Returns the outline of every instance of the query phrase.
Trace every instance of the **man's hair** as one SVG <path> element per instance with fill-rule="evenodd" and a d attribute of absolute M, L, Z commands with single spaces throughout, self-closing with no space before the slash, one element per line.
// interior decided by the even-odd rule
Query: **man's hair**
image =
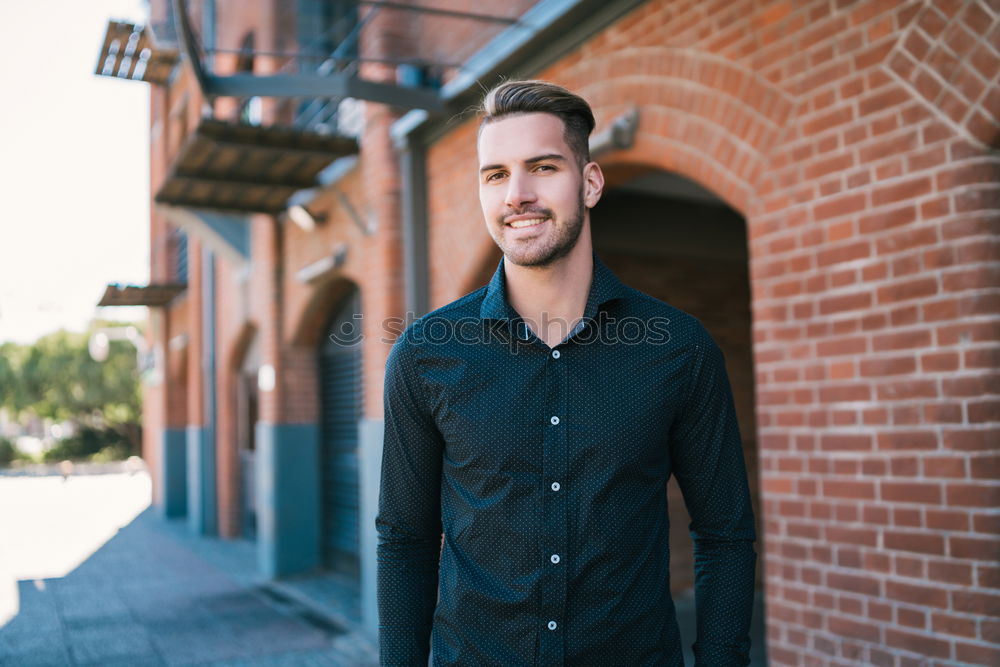
<path fill-rule="evenodd" d="M 556 84 L 539 80 L 504 81 L 490 90 L 483 99 L 480 111 L 482 116 L 480 130 L 487 124 L 510 116 L 531 113 L 549 113 L 560 118 L 564 125 L 564 139 L 578 160 L 581 167 L 590 161 L 589 137 L 595 126 L 594 115 L 589 105 L 583 98 Z"/>

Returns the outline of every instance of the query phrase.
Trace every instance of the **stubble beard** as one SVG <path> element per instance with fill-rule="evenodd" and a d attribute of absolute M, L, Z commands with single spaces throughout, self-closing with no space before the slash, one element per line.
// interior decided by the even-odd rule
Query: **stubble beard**
<path fill-rule="evenodd" d="M 548 266 L 569 254 L 577 244 L 583 227 L 585 212 L 583 197 L 583 188 L 581 187 L 578 207 L 572 216 L 566 220 L 565 224 L 557 225 L 553 214 L 549 209 L 526 207 L 515 214 L 536 213 L 549 219 L 552 229 L 547 237 L 532 239 L 526 242 L 506 243 L 503 239 L 503 231 L 507 229 L 501 216 L 497 221 L 500 231 L 494 235 L 494 240 L 502 251 L 506 260 L 516 265 L 528 267 L 541 267 Z"/>

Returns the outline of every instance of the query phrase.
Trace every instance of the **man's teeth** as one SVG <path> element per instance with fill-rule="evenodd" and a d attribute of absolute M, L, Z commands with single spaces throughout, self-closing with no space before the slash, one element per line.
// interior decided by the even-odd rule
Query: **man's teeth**
<path fill-rule="evenodd" d="M 512 228 L 521 228 L 535 225 L 539 224 L 545 220 L 545 218 L 538 218 L 534 219 L 519 220 L 509 223 Z"/>

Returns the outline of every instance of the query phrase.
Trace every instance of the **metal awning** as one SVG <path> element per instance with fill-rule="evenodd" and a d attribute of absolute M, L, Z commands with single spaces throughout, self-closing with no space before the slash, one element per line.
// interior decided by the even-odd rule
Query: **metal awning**
<path fill-rule="evenodd" d="M 143 286 L 111 284 L 107 285 L 105 292 L 97 306 L 164 306 L 168 304 L 178 295 L 187 289 L 185 284 L 167 283 L 165 284 L 151 284 Z"/>
<path fill-rule="evenodd" d="M 180 150 L 169 175 L 155 197 L 156 202 L 169 205 L 247 213 L 254 212 L 276 214 L 284 210 L 288 200 L 296 191 L 316 186 L 318 173 L 336 159 L 358 153 L 356 139 L 332 135 L 323 135 L 287 127 L 245 125 L 205 118 Z"/>
<path fill-rule="evenodd" d="M 150 27 L 126 22 L 110 20 L 95 70 L 97 75 L 163 84 L 168 82 L 173 71 L 179 60 L 179 53 L 177 49 L 160 43 L 156 40 Z"/>
<path fill-rule="evenodd" d="M 332 42 L 334 36 L 331 32 L 319 35 L 318 44 L 301 44 L 298 52 L 276 53 L 242 49 L 238 53 L 244 57 L 263 56 L 286 62 L 276 72 L 265 75 L 244 72 L 220 75 L 211 70 L 211 58 L 226 51 L 204 43 L 196 33 L 187 9 L 187 0 L 175 0 L 173 4 L 179 47 L 191 66 L 204 97 L 332 99 L 353 98 L 386 104 L 405 109 L 420 109 L 435 113 L 446 113 L 450 109 L 439 93 L 441 79 L 446 72 L 460 69 L 461 53 L 443 53 L 435 46 L 408 45 L 409 53 L 401 53 L 393 57 L 367 57 L 357 51 L 361 33 L 368 26 L 376 26 L 383 14 L 406 13 L 410 27 L 423 33 L 465 31 L 470 23 L 483 28 L 470 33 L 462 50 L 472 50 L 504 28 L 518 24 L 517 14 L 523 11 L 517 8 L 492 7 L 492 14 L 384 0 L 360 0 L 353 4 L 354 9 L 363 8 L 350 28 Z M 398 84 L 369 80 L 360 75 L 361 65 L 367 62 L 396 67 Z M 294 17 L 282 17 L 284 24 Z M 300 8 L 298 3 L 290 3 L 290 7 Z"/>

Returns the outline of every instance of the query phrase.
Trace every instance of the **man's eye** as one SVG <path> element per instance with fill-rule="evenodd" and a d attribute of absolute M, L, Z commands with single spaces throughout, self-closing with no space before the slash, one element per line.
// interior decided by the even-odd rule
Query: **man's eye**
<path fill-rule="evenodd" d="M 546 171 L 548 172 L 555 171 L 555 167 L 551 165 L 538 165 L 540 166 L 536 167 L 536 171 Z"/>
<path fill-rule="evenodd" d="M 498 180 L 503 177 L 504 174 L 501 172 L 495 172 L 491 174 L 486 177 L 487 182 L 494 181 Z"/>

